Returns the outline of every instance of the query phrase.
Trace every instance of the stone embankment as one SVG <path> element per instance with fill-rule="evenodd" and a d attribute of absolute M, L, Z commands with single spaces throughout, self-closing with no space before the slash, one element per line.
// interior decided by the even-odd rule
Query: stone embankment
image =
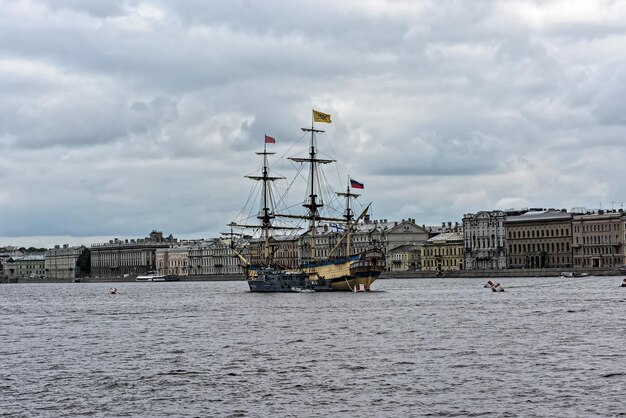
<path fill-rule="evenodd" d="M 601 276 L 626 275 L 617 269 L 597 269 L 582 271 L 570 269 L 505 269 L 501 270 L 476 270 L 444 271 L 439 274 L 435 271 L 384 272 L 380 278 L 387 279 L 458 278 L 491 278 L 514 277 L 559 277 L 564 275 L 571 276 Z M 0 283 L 70 283 L 77 280 L 83 283 L 104 283 L 127 282 L 136 282 L 133 276 L 127 277 L 103 277 L 95 278 L 91 277 L 78 279 L 47 279 L 25 278 L 0 280 Z M 242 275 L 214 275 L 180 276 L 179 281 L 191 282 L 196 281 L 244 281 L 246 276 Z"/>
<path fill-rule="evenodd" d="M 435 271 L 419 271 L 397 272 L 384 272 L 380 278 L 404 278 L 408 279 L 413 278 L 490 278 L 513 277 L 559 277 L 565 275 L 576 277 L 577 276 L 605 276 L 620 275 L 620 270 L 611 268 L 613 269 L 606 269 L 578 270 L 570 269 L 507 269 L 485 270 L 474 270 L 442 271 L 440 275 Z"/>

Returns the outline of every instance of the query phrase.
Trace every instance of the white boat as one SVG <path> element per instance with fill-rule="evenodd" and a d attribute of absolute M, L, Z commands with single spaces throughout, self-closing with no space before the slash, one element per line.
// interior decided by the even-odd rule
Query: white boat
<path fill-rule="evenodd" d="M 145 275 L 141 275 L 136 277 L 135 280 L 137 282 L 160 282 L 173 281 L 177 281 L 179 280 L 177 276 L 171 275 L 164 275 L 149 274 Z"/>

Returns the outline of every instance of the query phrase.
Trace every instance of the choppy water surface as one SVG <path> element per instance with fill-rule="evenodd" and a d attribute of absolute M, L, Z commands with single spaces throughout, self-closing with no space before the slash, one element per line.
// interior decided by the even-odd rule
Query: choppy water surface
<path fill-rule="evenodd" d="M 600 277 L 577 279 L 500 279 L 508 291 L 498 294 L 482 287 L 485 281 L 473 279 L 417 280 L 379 280 L 371 293 L 255 294 L 248 292 L 246 282 L 118 283 L 119 295 L 108 294 L 111 284 L 0 284 L 0 415 L 15 416 L 372 416 L 614 416 L 626 414 L 626 289 L 618 288 L 621 278 Z"/>

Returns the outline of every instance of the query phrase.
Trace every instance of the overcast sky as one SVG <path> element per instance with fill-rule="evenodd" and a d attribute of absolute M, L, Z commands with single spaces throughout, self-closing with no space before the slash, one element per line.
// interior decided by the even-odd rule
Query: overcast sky
<path fill-rule="evenodd" d="M 366 0 L 266 1 L 0 0 L 0 245 L 50 245 L 101 242 L 114 237 L 145 237 L 153 228 L 178 237 L 199 238 L 217 236 L 244 205 L 251 183 L 242 176 L 254 171 L 265 133 L 277 139 L 273 149 L 284 154 L 301 136 L 300 128 L 310 126 L 312 107 L 332 115 L 333 124 L 322 126 L 343 171 L 365 184 L 362 201 L 373 201 L 372 217 L 379 219 L 415 218 L 419 225 L 461 220 L 465 212 L 522 207 L 591 208 L 620 208 L 626 197 L 626 1 L 468 1 Z"/>

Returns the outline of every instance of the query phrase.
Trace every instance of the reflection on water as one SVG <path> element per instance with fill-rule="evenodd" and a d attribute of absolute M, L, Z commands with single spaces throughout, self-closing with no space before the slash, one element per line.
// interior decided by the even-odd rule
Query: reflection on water
<path fill-rule="evenodd" d="M 378 280 L 370 293 L 257 294 L 248 292 L 245 282 L 116 283 L 119 294 L 109 294 L 110 284 L 16 284 L 0 286 L 0 414 L 23 416 L 93 415 L 98 416 L 427 416 L 612 416 L 625 413 L 624 393 L 626 388 L 625 334 L 626 288 L 620 290 L 621 277 L 590 277 L 565 279 L 509 278 L 497 279 L 507 290 L 497 294 L 483 287 L 484 280 L 466 279 Z"/>

